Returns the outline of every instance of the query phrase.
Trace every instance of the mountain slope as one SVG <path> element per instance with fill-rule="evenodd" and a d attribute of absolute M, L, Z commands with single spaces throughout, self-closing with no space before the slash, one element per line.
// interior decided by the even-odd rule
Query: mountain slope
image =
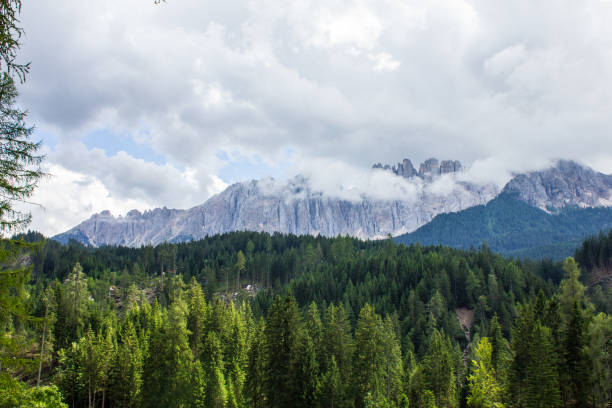
<path fill-rule="evenodd" d="M 156 209 L 142 213 L 133 209 L 125 217 L 114 217 L 107 211 L 95 215 L 73 228 L 52 238 L 64 243 L 73 239 L 90 246 L 111 245 L 135 246 L 193 240 L 216 234 L 232 231 L 254 231 L 331 236 L 344 235 L 367 239 L 384 238 L 389 234 L 397 235 L 412 231 L 431 220 L 438 214 L 451 211 L 457 211 L 479 204 L 483 204 L 497 195 L 498 189 L 495 185 L 480 185 L 457 181 L 456 174 L 462 170 L 460 162 L 429 159 L 420 166 L 419 172 L 397 174 L 377 173 L 411 193 L 402 198 L 383 199 L 370 196 L 366 193 L 348 198 L 326 195 L 314 188 L 306 177 L 298 176 L 285 182 L 278 182 L 271 179 L 255 180 L 233 184 L 201 205 L 185 210 Z"/>
<path fill-rule="evenodd" d="M 518 193 L 519 199 L 533 206 L 549 212 L 554 212 L 561 208 L 568 206 L 588 207 L 611 206 L 612 176 L 597 172 L 592 169 L 572 161 L 564 160 L 559 160 L 554 165 L 547 169 L 517 175 L 506 184 L 503 191 Z"/>
<path fill-rule="evenodd" d="M 200 205 L 187 210 L 156 209 L 142 213 L 132 210 L 124 217 L 114 217 L 107 211 L 95 215 L 68 231 L 53 237 L 62 243 L 72 239 L 91 246 L 114 245 L 138 246 L 165 242 L 189 241 L 220 233 L 242 230 L 330 236 L 347 235 L 362 238 L 382 238 L 390 234 L 396 235 L 414 230 L 442 212 L 456 211 L 489 201 L 498 192 L 494 186 L 480 186 L 467 183 L 453 183 L 453 188 L 441 194 L 427 189 L 431 183 L 420 179 L 413 181 L 420 189 L 415 200 L 377 200 L 365 196 L 358 200 L 350 200 L 327 196 L 320 192 L 312 189 L 307 179 L 299 176 L 284 183 L 277 183 L 270 179 L 237 183 Z"/>
<path fill-rule="evenodd" d="M 144 212 L 130 211 L 126 216 L 114 217 L 107 211 L 95 215 L 68 231 L 53 238 L 64 243 L 72 239 L 91 246 L 110 245 L 138 246 L 199 239 L 211 235 L 233 231 L 252 231 L 331 236 L 346 235 L 366 239 L 374 239 L 410 233 L 433 220 L 436 215 L 455 212 L 486 204 L 497 195 L 498 187 L 460 181 L 463 167 L 460 162 L 449 160 L 440 162 L 432 158 L 420 164 L 418 172 L 408 158 L 394 166 L 375 164 L 371 174 L 394 186 L 393 195 L 375 196 L 368 191 L 360 194 L 345 194 L 348 190 L 328 194 L 316 189 L 306 177 L 298 176 L 283 183 L 268 179 L 237 183 L 198 206 L 185 210 L 163 208 Z M 464 213 L 458 219 L 453 215 L 440 219 L 417 235 L 423 242 L 465 247 L 487 240 L 492 245 L 500 239 L 498 248 L 505 253 L 528 253 L 535 247 L 538 254 L 567 253 L 574 243 L 569 241 L 581 239 L 585 234 L 599 231 L 607 221 L 604 210 L 572 213 L 573 209 L 611 206 L 612 202 L 612 177 L 570 161 L 558 161 L 555 165 L 540 171 L 515 175 L 504 187 L 504 195 L 482 214 L 478 215 L 479 207 Z M 576 229 L 566 224 L 571 221 L 582 223 Z M 514 196 L 514 202 L 507 201 L 506 195 Z M 376 183 L 370 183 L 372 189 L 377 189 Z M 554 237 L 543 237 L 544 231 Z M 548 218 L 557 213 L 561 218 Z"/>
<path fill-rule="evenodd" d="M 492 250 L 508 255 L 537 258 L 545 257 L 560 258 L 571 255 L 578 244 L 586 237 L 612 227 L 612 208 L 604 207 L 593 208 L 567 207 L 557 209 L 553 214 L 532 206 L 523 201 L 518 193 L 506 191 L 485 205 L 480 205 L 455 213 L 437 215 L 431 222 L 411 233 L 396 237 L 396 241 L 404 244 L 419 243 L 423 245 L 443 245 L 465 249 L 486 242 Z"/>

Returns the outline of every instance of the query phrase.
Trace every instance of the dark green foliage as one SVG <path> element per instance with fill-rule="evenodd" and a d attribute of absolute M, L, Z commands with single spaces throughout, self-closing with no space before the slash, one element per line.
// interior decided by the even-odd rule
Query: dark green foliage
<path fill-rule="evenodd" d="M 301 370 L 299 363 L 301 320 L 297 304 L 293 296 L 287 296 L 282 299 L 278 296 L 272 305 L 265 329 L 267 363 L 264 376 L 264 390 L 269 407 L 279 407 L 298 406 L 302 398 L 299 375 Z"/>
<path fill-rule="evenodd" d="M 507 406 L 555 406 L 588 403 L 602 407 L 609 399 L 609 334 L 612 330 L 608 314 L 595 316 L 585 287 L 580 283 L 578 269 L 571 259 L 562 263 L 507 260 L 484 246 L 475 251 L 395 245 L 392 241 L 366 242 L 341 237 L 333 239 L 244 233 L 228 234 L 189 244 L 169 244 L 156 248 L 131 249 L 116 247 L 93 249 L 74 244 L 64 247 L 51 245 L 33 259 L 38 272 L 28 295 L 15 302 L 40 317 L 44 312 L 46 286 L 52 289 L 53 312 L 58 316 L 48 338 L 56 338 L 52 364 L 43 376 L 57 385 L 70 406 L 145 407 L 154 406 L 233 407 L 465 407 L 469 398 L 475 406 L 502 401 Z M 234 273 L 239 251 L 244 254 L 243 284 L 255 278 L 260 288 L 256 296 L 245 291 L 225 293 L 225 272 Z M 40 331 L 33 322 L 25 321 L 21 333 L 33 345 Z M 71 266 L 61 281 L 54 280 L 50 260 Z M 475 319 L 469 328 L 459 328 L 456 309 L 460 308 Z M 173 263 L 176 252 L 177 271 L 159 276 L 161 264 Z M 154 260 L 150 272 L 140 262 L 144 259 Z M 214 277 L 222 280 L 209 291 L 206 287 Z M 483 366 L 471 364 L 470 359 L 481 360 L 487 357 Z M 489 343 L 488 352 L 475 348 Z"/>
<path fill-rule="evenodd" d="M 424 388 L 431 391 L 434 395 L 437 407 L 455 407 L 458 401 L 455 374 L 455 370 L 459 362 L 454 355 L 450 340 L 435 328 L 428 339 L 429 348 L 422 362 L 422 372 Z"/>
<path fill-rule="evenodd" d="M 519 314 L 512 335 L 511 345 L 513 356 L 509 369 L 509 380 L 508 387 L 510 400 L 514 406 L 523 407 L 559 407 L 561 403 L 559 383 L 557 368 L 558 362 L 558 356 L 556 355 L 550 329 L 542 325 L 532 305 L 525 305 Z"/>
<path fill-rule="evenodd" d="M 22 229 L 29 224 L 31 216 L 27 213 L 20 212 L 14 208 L 16 202 L 23 201 L 31 196 L 39 181 L 44 174 L 40 167 L 43 157 L 37 154 L 41 142 L 35 143 L 29 140 L 34 128 L 24 123 L 28 113 L 15 107 L 18 94 L 15 82 L 15 77 L 23 83 L 29 70 L 29 64 L 20 64 L 16 60 L 24 31 L 20 26 L 19 15 L 22 4 L 21 0 L 0 0 L 0 7 L 0 237 L 4 237 L 5 233 Z"/>
<path fill-rule="evenodd" d="M 587 270 L 591 271 L 596 268 L 612 268 L 612 230 L 610 230 L 607 235 L 602 232 L 600 232 L 598 236 L 593 236 L 589 237 L 583 241 L 581 246 L 575 252 L 574 257 L 577 263 Z"/>
<path fill-rule="evenodd" d="M 440 214 L 431 221 L 414 232 L 397 237 L 396 241 L 407 245 L 418 242 L 422 245 L 442 245 L 466 249 L 478 246 L 485 242 L 495 251 L 505 255 L 526 258 L 541 259 L 545 258 L 562 259 L 573 254 L 574 250 L 584 238 L 605 229 L 612 227 L 612 209 L 604 207 L 596 208 L 565 208 L 554 214 L 549 214 L 520 200 L 512 193 L 503 193 L 485 205 L 476 206 L 456 213 Z"/>

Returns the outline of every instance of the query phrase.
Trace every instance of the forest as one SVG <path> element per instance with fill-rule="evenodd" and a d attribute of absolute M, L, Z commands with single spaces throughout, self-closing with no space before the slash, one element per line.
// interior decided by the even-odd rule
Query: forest
<path fill-rule="evenodd" d="M 584 208 L 571 206 L 548 212 L 525 203 L 514 192 L 504 192 L 485 205 L 474 206 L 456 213 L 439 214 L 430 222 L 413 232 L 395 237 L 396 241 L 407 245 L 418 242 L 424 245 L 443 245 L 465 249 L 487 242 L 491 249 L 504 255 L 520 258 L 561 260 L 573 254 L 575 248 L 580 245 L 585 238 L 612 227 L 612 209 L 607 207 Z"/>
<path fill-rule="evenodd" d="M 27 273 L 2 288 L 0 406 L 81 407 L 379 407 L 604 407 L 612 401 L 612 293 L 609 270 L 612 232 L 587 239 L 572 257 L 562 262 L 510 259 L 492 252 L 486 245 L 466 251 L 443 247 L 404 246 L 389 240 L 368 242 L 346 237 L 331 238 L 247 232 L 229 233 L 194 242 L 134 248 L 116 247 L 89 248 L 73 241 L 65 246 L 31 231 L 5 243 L 3 264 Z"/>

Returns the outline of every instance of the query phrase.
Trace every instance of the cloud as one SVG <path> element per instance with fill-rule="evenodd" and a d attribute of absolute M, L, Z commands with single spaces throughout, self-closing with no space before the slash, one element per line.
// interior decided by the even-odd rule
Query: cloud
<path fill-rule="evenodd" d="M 137 200 L 148 205 L 188 206 L 203 201 L 220 187 L 218 176 L 225 163 L 217 157 L 220 152 L 234 152 L 248 161 L 257 158 L 271 167 L 287 160 L 289 150 L 294 168 L 315 174 L 320 163 L 331 165 L 348 190 L 356 173 L 363 176 L 373 162 L 395 162 L 409 156 L 415 163 L 431 156 L 458 159 L 469 167 L 469 177 L 503 181 L 515 169 L 537 167 L 554 158 L 572 158 L 612 173 L 612 116 L 612 3 L 593 0 L 582 2 L 553 1 L 427 0 L 423 2 L 396 0 L 271 1 L 171 1 L 154 7 L 153 2 L 125 1 L 85 2 L 33 0 L 23 4 L 22 22 L 27 33 L 22 50 L 23 59 L 32 62 L 32 73 L 20 89 L 21 100 L 41 134 L 56 134 L 57 142 L 49 159 L 54 165 L 99 181 L 112 197 Z M 98 129 L 141 138 L 166 164 L 162 165 L 136 158 L 136 152 L 112 153 L 82 146 L 85 136 Z M 365 176 L 363 189 L 391 191 L 411 195 L 388 179 Z M 338 188 L 338 183 L 320 179 L 326 189 Z M 250 179 L 248 165 L 241 178 Z"/>
<path fill-rule="evenodd" d="M 499 176 L 491 176 L 494 165 L 488 164 L 489 175 L 485 176 L 468 171 L 464 173 L 447 174 L 425 181 L 418 177 L 405 178 L 397 175 L 390 171 L 381 169 L 373 169 L 354 166 L 336 160 L 318 159 L 308 165 L 302 165 L 292 169 L 292 174 L 301 174 L 299 178 L 279 179 L 281 180 L 268 179 L 259 184 L 261 189 L 270 194 L 278 194 L 282 192 L 289 197 L 304 197 L 306 184 L 312 192 L 321 193 L 325 196 L 355 202 L 359 202 L 365 199 L 387 201 L 403 201 L 409 203 L 415 203 L 425 197 L 429 198 L 442 199 L 446 196 L 453 194 L 460 196 L 470 194 L 466 191 L 465 183 L 471 183 L 475 188 L 488 191 L 500 190 L 510 177 L 506 172 Z"/>
<path fill-rule="evenodd" d="M 72 171 L 53 163 L 47 170 L 53 175 L 40 184 L 39 188 L 35 192 L 30 201 L 38 205 L 22 204 L 18 206 L 24 211 L 32 212 L 33 223 L 28 227 L 48 235 L 52 235 L 67 230 L 97 212 L 108 209 L 115 215 L 124 214 L 132 208 L 148 209 L 152 207 L 145 201 L 132 198 L 115 198 L 100 180 L 89 175 Z"/>

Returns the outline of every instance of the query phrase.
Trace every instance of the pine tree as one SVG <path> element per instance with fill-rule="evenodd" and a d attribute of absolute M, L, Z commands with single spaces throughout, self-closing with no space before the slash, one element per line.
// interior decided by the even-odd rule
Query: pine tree
<path fill-rule="evenodd" d="M 349 375 L 351 371 L 354 344 L 351 332 L 351 327 L 350 322 L 342 305 L 336 306 L 332 304 L 327 309 L 324 321 L 321 350 L 321 367 L 323 371 L 328 371 L 332 358 L 334 358 L 342 377 L 344 383 L 348 383 Z"/>
<path fill-rule="evenodd" d="M 0 368 L 19 370 L 28 364 L 27 359 L 23 358 L 22 351 L 27 341 L 25 333 L 21 333 L 18 327 L 31 320 L 26 301 L 28 296 L 26 285 L 30 277 L 31 267 L 24 265 L 20 258 L 26 254 L 26 247 L 17 242 L 6 240 L 0 240 L 0 265 L 4 266 L 0 270 Z"/>
<path fill-rule="evenodd" d="M 70 275 L 66 278 L 61 291 L 57 292 L 60 296 L 56 301 L 58 305 L 58 318 L 56 322 L 59 326 L 56 331 L 56 335 L 58 343 L 58 347 L 66 347 L 71 341 L 76 340 L 84 334 L 85 325 L 87 318 L 87 305 L 89 297 L 86 278 L 78 261 L 74 266 Z"/>
<path fill-rule="evenodd" d="M 203 353 L 204 360 L 204 372 L 206 380 L 205 399 L 205 406 L 211 408 L 225 408 L 228 398 L 228 390 L 223 372 L 223 359 L 221 346 L 217 335 L 213 332 L 209 332 L 205 341 Z"/>
<path fill-rule="evenodd" d="M 29 64 L 20 64 L 16 62 L 17 52 L 20 47 L 24 31 L 19 25 L 18 15 L 21 10 L 21 0 L 1 0 L 0 5 L 0 166 L 0 238 L 7 232 L 22 229 L 30 223 L 31 215 L 14 209 L 15 202 L 24 201 L 32 195 L 39 181 L 44 175 L 40 167 L 44 156 L 36 155 L 40 147 L 40 142 L 34 143 L 29 140 L 34 128 L 25 124 L 27 113 L 15 107 L 18 94 L 15 82 L 15 75 L 22 83 L 29 70 Z"/>
<path fill-rule="evenodd" d="M 561 405 L 557 367 L 557 359 L 550 330 L 542 325 L 535 315 L 531 305 L 524 305 L 517 318 L 512 335 L 511 347 L 513 356 L 509 367 L 508 380 L 508 395 L 514 406 L 527 407 L 557 407 Z"/>
<path fill-rule="evenodd" d="M 482 337 L 478 343 L 475 350 L 475 354 L 476 360 L 472 360 L 473 371 L 468 378 L 469 395 L 467 401 L 469 407 L 480 408 L 501 408 L 504 406 L 502 402 L 502 388 L 497 379 L 497 374 L 493 362 L 493 348 L 487 337 Z"/>
<path fill-rule="evenodd" d="M 120 341 L 117 346 L 117 350 L 112 362 L 109 374 L 109 398 L 116 406 L 120 406 L 128 408 L 136 408 L 140 406 L 143 369 L 143 357 L 142 346 L 132 322 L 128 320 L 124 325 L 120 334 Z"/>
<path fill-rule="evenodd" d="M 457 402 L 455 374 L 456 362 L 453 356 L 453 352 L 450 340 L 435 328 L 428 340 L 429 347 L 427 352 L 422 361 L 422 369 L 423 381 L 425 388 L 431 391 L 435 397 L 436 406 L 441 407 L 455 407 Z"/>
<path fill-rule="evenodd" d="M 233 302 L 229 306 L 229 338 L 224 348 L 225 375 L 228 382 L 228 388 L 229 396 L 237 401 L 241 405 L 243 405 L 243 389 L 246 379 L 247 355 L 249 338 L 246 317 L 241 310 L 236 308 Z"/>
<path fill-rule="evenodd" d="M 256 324 L 253 334 L 253 339 L 248 354 L 248 363 L 245 388 L 245 398 L 248 406 L 254 408 L 262 408 L 266 406 L 265 393 L 265 384 L 264 382 L 266 369 L 265 365 L 267 359 L 264 334 L 265 332 L 265 324 L 262 317 Z"/>
<path fill-rule="evenodd" d="M 384 321 L 382 329 L 383 357 L 383 375 L 385 384 L 385 397 L 387 401 L 396 401 L 399 399 L 402 389 L 403 366 L 401 350 L 391 318 L 387 316 Z"/>
<path fill-rule="evenodd" d="M 317 349 L 313 340 L 305 328 L 301 328 L 299 335 L 299 342 L 297 360 L 297 366 L 295 382 L 296 382 L 299 399 L 298 406 L 303 407 L 311 407 L 316 406 L 319 398 L 320 388 L 320 371 L 316 353 Z"/>
<path fill-rule="evenodd" d="M 148 355 L 144 366 L 143 391 L 143 406 L 148 407 L 164 406 L 169 407 L 180 407 L 188 401 L 192 394 L 192 389 L 190 381 L 192 374 L 192 353 L 188 341 L 188 332 L 186 326 L 187 308 L 180 297 L 171 305 L 167 314 L 162 314 L 162 322 L 154 327 L 151 334 Z"/>
<path fill-rule="evenodd" d="M 189 304 L 187 320 L 187 328 L 189 332 L 189 342 L 194 358 L 199 358 L 201 352 L 204 336 L 205 322 L 207 310 L 206 303 L 201 286 L 193 277 L 188 288 L 188 294 Z"/>
<path fill-rule="evenodd" d="M 355 351 L 353 369 L 353 382 L 355 389 L 355 405 L 358 407 L 364 407 L 366 396 L 375 401 L 379 401 L 385 394 L 385 365 L 382 357 L 384 356 L 384 344 L 382 336 L 382 321 L 379 315 L 375 313 L 374 308 L 366 303 L 360 312 L 355 331 Z"/>
<path fill-rule="evenodd" d="M 246 259 L 243 252 L 240 249 L 237 254 L 237 260 L 235 265 L 236 275 L 237 275 L 236 282 L 236 291 L 240 290 L 241 286 L 240 285 L 241 275 L 243 276 L 245 274 L 246 270 Z"/>
<path fill-rule="evenodd" d="M 564 266 L 566 275 L 559 287 L 559 299 L 561 323 L 559 331 L 560 336 L 561 380 L 563 398 L 566 403 L 575 404 L 585 404 L 588 397 L 591 393 L 589 389 L 588 374 L 591 370 L 588 366 L 589 361 L 583 353 L 586 342 L 586 337 L 588 326 L 588 320 L 592 313 L 592 306 L 586 297 L 584 285 L 579 281 L 580 271 L 572 257 L 566 259 Z"/>
<path fill-rule="evenodd" d="M 29 71 L 29 63 L 21 64 L 17 62 L 17 56 L 25 30 L 19 25 L 19 16 L 22 4 L 21 0 L 1 0 L 0 5 L 0 263 L 1 267 L 0 272 L 0 369 L 22 369 L 26 362 L 20 355 L 26 339 L 21 333 L 16 333 L 14 324 L 31 320 L 25 306 L 25 286 L 30 277 L 31 268 L 19 258 L 26 252 L 31 252 L 35 246 L 4 239 L 9 233 L 21 230 L 29 224 L 32 215 L 15 209 L 15 204 L 27 200 L 33 193 L 39 181 L 44 175 L 40 166 L 44 157 L 37 154 L 41 142 L 33 143 L 30 139 L 34 128 L 26 124 L 27 113 L 16 107 L 18 94 L 15 82 L 16 78 L 22 82 Z M 2 372 L 0 376 L 10 384 L 16 384 Z"/>
<path fill-rule="evenodd" d="M 341 408 L 349 406 L 349 402 L 345 399 L 346 387 L 345 383 L 344 383 L 334 356 L 332 356 L 327 372 L 324 373 L 321 380 L 319 403 L 321 407 L 337 408 Z"/>
<path fill-rule="evenodd" d="M 592 370 L 588 373 L 592 391 L 589 397 L 591 405 L 595 407 L 604 406 L 612 401 L 612 316 L 600 312 L 593 320 L 589 326 L 588 337 L 587 343 L 584 350 L 584 355 L 592 365 Z"/>
<path fill-rule="evenodd" d="M 191 381 L 192 387 L 192 392 L 190 402 L 190 408 L 206 408 L 206 395 L 207 379 L 200 361 L 196 360 L 194 363 L 193 368 Z"/>
<path fill-rule="evenodd" d="M 299 367 L 298 363 L 300 331 L 302 324 L 296 301 L 292 296 L 288 295 L 283 299 L 277 297 L 272 305 L 265 329 L 267 363 L 264 383 L 266 399 L 270 408 L 295 406 L 299 404 L 300 392 L 298 382 Z"/>
<path fill-rule="evenodd" d="M 70 407 L 87 406 L 87 389 L 81 381 L 82 363 L 80 356 L 80 349 L 75 341 L 69 347 L 59 350 L 58 355 L 58 365 L 53 383 L 57 384 L 65 400 L 70 403 Z"/>
<path fill-rule="evenodd" d="M 508 351 L 508 344 L 502 333 L 501 327 L 497 315 L 495 315 L 491 320 L 489 329 L 491 349 L 491 365 L 495 372 L 496 377 L 499 378 L 498 373 L 499 371 L 504 369 Z"/>

